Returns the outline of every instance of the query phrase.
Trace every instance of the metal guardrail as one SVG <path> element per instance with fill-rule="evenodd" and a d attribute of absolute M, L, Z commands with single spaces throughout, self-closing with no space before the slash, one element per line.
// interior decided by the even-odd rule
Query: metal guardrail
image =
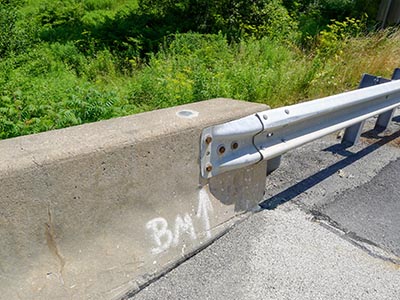
<path fill-rule="evenodd" d="M 400 104 L 400 79 L 400 69 L 395 69 L 391 80 L 375 76 L 364 74 L 357 90 L 298 104 L 265 111 L 223 124 L 214 126 L 204 129 L 201 138 L 201 174 L 203 178 L 209 178 L 228 171 L 252 165 L 264 160 L 268 160 L 268 173 L 279 167 L 281 155 L 290 150 L 339 130 L 346 128 L 342 143 L 353 144 L 357 142 L 366 119 L 378 115 L 375 128 L 383 130 L 387 128 L 395 110 Z"/>

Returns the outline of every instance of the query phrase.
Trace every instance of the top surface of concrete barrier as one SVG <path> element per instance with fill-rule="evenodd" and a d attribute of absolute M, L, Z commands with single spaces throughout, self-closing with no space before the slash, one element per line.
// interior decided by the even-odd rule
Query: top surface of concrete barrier
<path fill-rule="evenodd" d="M 216 124 L 247 115 L 266 108 L 266 105 L 228 99 L 221 98 L 211 100 L 129 116 L 118 118 L 37 134 L 14 138 L 0 141 L 1 158 L 0 163 L 0 171 L 11 169 L 31 166 L 41 162 L 49 163 L 63 159 L 68 159 L 75 155 L 83 155 L 116 147 L 138 141 L 188 130 L 201 127 L 207 124 Z M 14 162 L 18 158 L 18 165 Z"/>
<path fill-rule="evenodd" d="M 0 141 L 0 240 L 0 299 L 118 299 L 128 292 L 136 289 L 166 268 L 199 248 L 231 225 L 234 216 L 252 207 L 264 190 L 266 165 L 262 164 L 204 182 L 200 181 L 199 158 L 199 139 L 203 128 L 267 109 L 265 105 L 225 99 L 217 99 L 202 102 L 28 136 Z"/>

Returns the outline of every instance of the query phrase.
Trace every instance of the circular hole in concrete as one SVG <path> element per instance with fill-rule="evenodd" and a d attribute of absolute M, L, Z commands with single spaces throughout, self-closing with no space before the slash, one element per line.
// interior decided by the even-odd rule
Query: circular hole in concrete
<path fill-rule="evenodd" d="M 189 118 L 189 119 L 197 117 L 200 114 L 196 111 L 188 110 L 183 110 L 181 111 L 180 111 L 176 113 L 178 117 L 185 118 Z"/>

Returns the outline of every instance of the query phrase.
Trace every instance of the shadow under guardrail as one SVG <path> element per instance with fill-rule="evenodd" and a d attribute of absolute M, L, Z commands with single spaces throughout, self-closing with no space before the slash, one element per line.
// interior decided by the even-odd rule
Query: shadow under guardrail
<path fill-rule="evenodd" d="M 289 201 L 323 181 L 345 167 L 357 161 L 376 150 L 382 146 L 391 142 L 400 137 L 400 131 L 394 132 L 393 134 L 386 136 L 378 136 L 378 131 L 374 130 L 370 130 L 361 135 L 365 137 L 378 139 L 377 141 L 356 153 L 351 152 L 346 149 L 349 147 L 344 144 L 337 144 L 322 150 L 327 151 L 345 156 L 345 158 L 338 162 L 314 174 L 279 193 L 263 201 L 259 206 L 263 209 L 272 210 Z M 400 122 L 400 116 L 391 119 L 396 122 Z"/>

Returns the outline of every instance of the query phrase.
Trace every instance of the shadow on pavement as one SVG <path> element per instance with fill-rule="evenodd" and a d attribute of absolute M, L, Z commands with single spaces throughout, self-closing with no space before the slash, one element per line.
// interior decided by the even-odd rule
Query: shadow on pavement
<path fill-rule="evenodd" d="M 400 136 L 400 130 L 388 136 L 379 136 L 377 131 L 371 130 L 361 135 L 365 137 L 377 139 L 377 141 L 356 153 L 351 152 L 347 150 L 347 146 L 343 144 L 336 144 L 323 150 L 344 156 L 344 159 L 316 173 L 281 192 L 263 201 L 259 206 L 264 209 L 272 210 L 285 203 L 291 200 L 297 196 L 323 181 L 345 167 L 373 152 L 382 146 L 393 141 Z M 396 117 L 392 121 L 400 121 L 400 117 Z"/>

